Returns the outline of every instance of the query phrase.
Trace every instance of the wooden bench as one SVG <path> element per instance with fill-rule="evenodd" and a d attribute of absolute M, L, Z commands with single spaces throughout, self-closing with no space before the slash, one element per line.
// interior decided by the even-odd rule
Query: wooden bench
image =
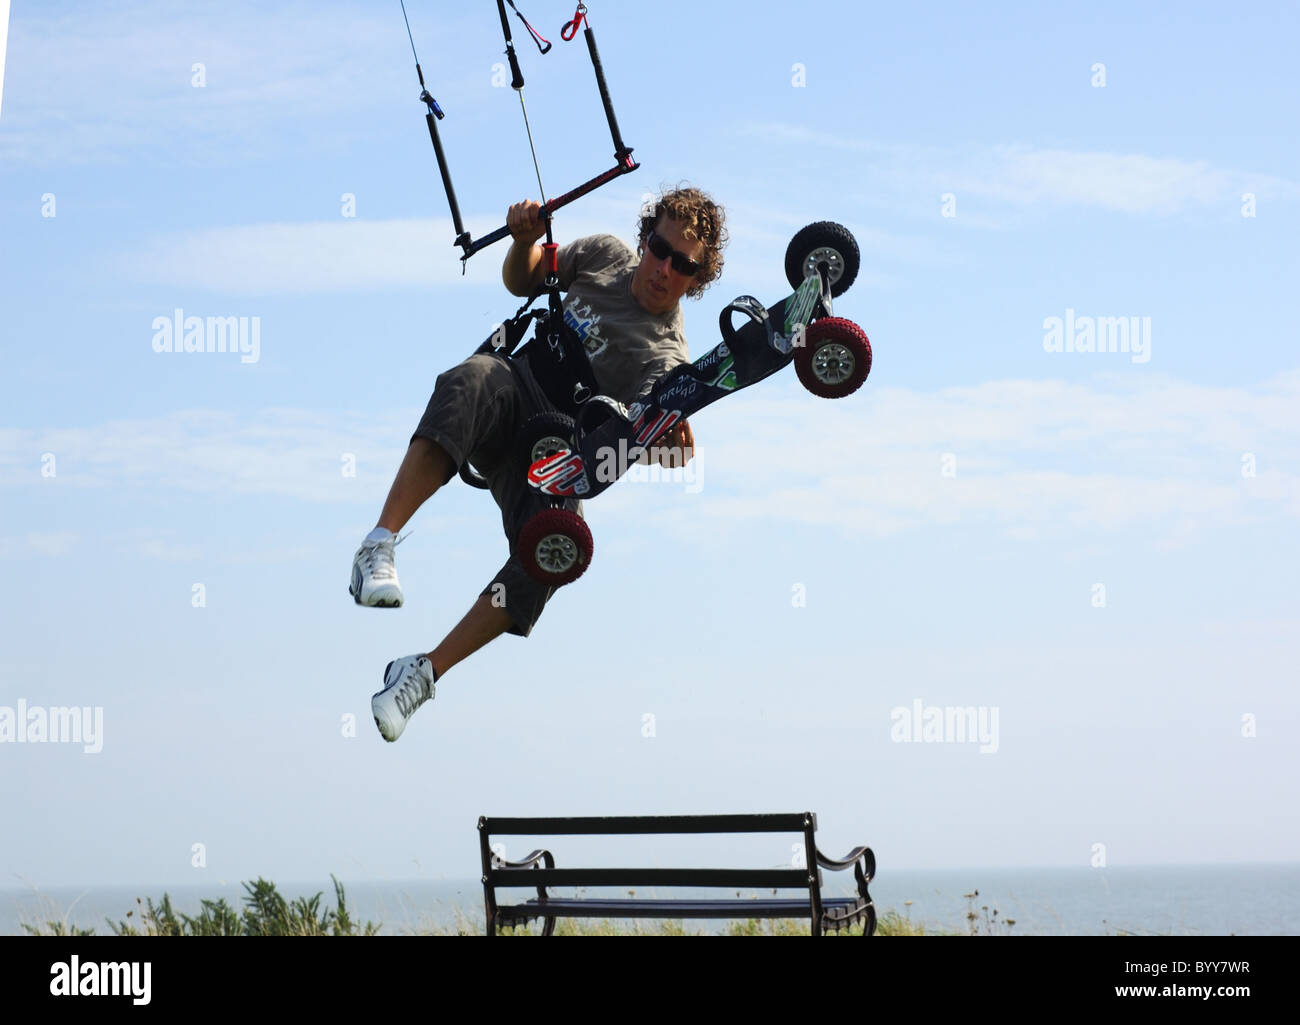
<path fill-rule="evenodd" d="M 816 814 L 809 812 L 788 814 L 558 818 L 480 817 L 478 824 L 485 902 L 487 936 L 496 935 L 498 928 L 521 925 L 535 918 L 544 919 L 543 935 L 552 935 L 557 918 L 808 918 L 813 936 L 863 923 L 863 936 L 875 933 L 877 915 L 867 888 L 875 873 L 875 857 L 868 847 L 856 847 L 843 859 L 829 859 L 815 847 Z M 491 838 L 500 836 L 651 835 L 722 833 L 800 833 L 808 867 L 765 869 L 605 868 L 557 868 L 551 851 L 539 848 L 520 861 L 503 860 L 492 851 Z M 557 898 L 547 895 L 547 887 L 653 886 L 804 890 L 799 898 L 658 899 L 634 897 L 606 898 Z M 853 867 L 857 892 L 853 897 L 822 897 L 822 868 L 839 871 Z M 521 903 L 498 904 L 497 888 L 536 888 L 537 896 Z"/>

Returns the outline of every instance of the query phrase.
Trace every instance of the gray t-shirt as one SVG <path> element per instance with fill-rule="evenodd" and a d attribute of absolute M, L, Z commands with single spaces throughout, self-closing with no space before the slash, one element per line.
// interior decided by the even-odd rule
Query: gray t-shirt
<path fill-rule="evenodd" d="M 585 344 L 601 392 L 625 404 L 632 404 L 672 367 L 690 361 L 680 303 L 663 316 L 645 312 L 631 293 L 631 280 L 640 260 L 633 249 L 614 235 L 604 234 L 581 238 L 558 248 L 558 282 L 566 294 L 563 306 L 565 319 Z"/>

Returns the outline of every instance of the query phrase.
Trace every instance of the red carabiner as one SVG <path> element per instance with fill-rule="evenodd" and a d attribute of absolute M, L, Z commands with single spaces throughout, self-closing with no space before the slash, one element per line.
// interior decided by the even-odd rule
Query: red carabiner
<path fill-rule="evenodd" d="M 563 27 L 561 32 L 562 38 L 566 41 L 570 41 L 576 37 L 577 32 L 585 18 L 587 11 L 587 6 L 583 3 L 579 1 L 574 18 Z"/>

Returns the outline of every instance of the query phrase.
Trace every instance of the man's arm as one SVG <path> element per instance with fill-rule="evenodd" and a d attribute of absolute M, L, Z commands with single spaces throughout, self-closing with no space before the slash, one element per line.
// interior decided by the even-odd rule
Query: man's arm
<path fill-rule="evenodd" d="M 507 225 L 515 239 L 503 263 L 502 276 L 504 284 L 511 293 L 520 297 L 528 297 L 541 286 L 545 278 L 544 253 L 541 246 L 533 244 L 546 233 L 545 221 L 539 216 L 541 205 L 534 201 L 526 201 L 510 206 L 507 217 Z"/>

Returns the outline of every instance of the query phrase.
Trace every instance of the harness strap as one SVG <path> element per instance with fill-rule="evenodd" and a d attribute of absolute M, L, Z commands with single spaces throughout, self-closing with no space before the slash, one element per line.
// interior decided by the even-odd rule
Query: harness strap
<path fill-rule="evenodd" d="M 519 350 L 518 356 L 526 358 L 534 378 L 553 405 L 562 412 L 574 417 L 588 399 L 600 391 L 585 346 L 572 327 L 561 322 L 558 333 L 552 332 L 549 318 L 540 320 L 535 336 Z"/>

